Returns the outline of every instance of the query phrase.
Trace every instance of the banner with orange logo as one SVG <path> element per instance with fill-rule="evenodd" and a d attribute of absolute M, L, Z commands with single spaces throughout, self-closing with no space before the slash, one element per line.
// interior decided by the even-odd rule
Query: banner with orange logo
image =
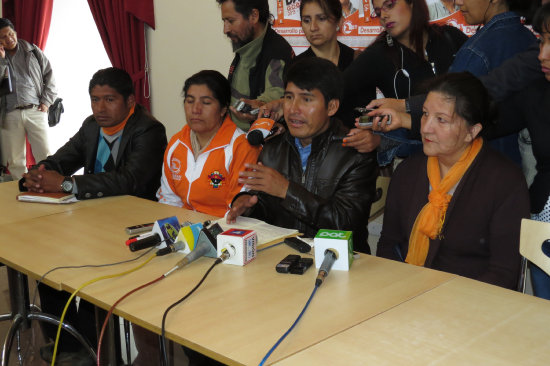
<path fill-rule="evenodd" d="M 339 41 L 355 49 L 363 49 L 373 42 L 377 35 L 383 30 L 372 6 L 372 0 L 341 0 L 344 10 L 344 22 L 338 36 Z M 300 0 L 269 0 L 270 9 L 274 16 L 273 29 L 287 40 L 294 49 L 295 53 L 298 54 L 306 50 L 309 44 L 302 31 L 300 19 Z M 470 26 L 466 24 L 462 15 L 454 6 L 454 0 L 431 0 L 427 0 L 427 4 L 430 11 L 431 22 L 441 24 L 448 24 L 456 27 L 469 36 L 474 34 L 477 26 Z"/>

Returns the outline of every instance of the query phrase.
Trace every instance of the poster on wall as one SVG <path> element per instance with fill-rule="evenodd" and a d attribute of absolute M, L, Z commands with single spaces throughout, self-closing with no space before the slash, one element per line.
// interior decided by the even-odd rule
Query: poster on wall
<path fill-rule="evenodd" d="M 369 45 L 383 29 L 373 9 L 372 0 L 340 0 L 343 8 L 344 21 L 338 36 L 339 41 L 355 49 L 363 49 Z M 300 16 L 300 0 L 269 0 L 270 9 L 274 17 L 273 27 L 275 31 L 283 36 L 293 48 L 296 54 L 305 51 L 309 45 L 301 27 Z M 470 26 L 466 24 L 462 15 L 452 0 L 426 0 L 430 13 L 430 21 L 434 23 L 453 25 L 469 36 L 474 34 L 477 26 Z"/>

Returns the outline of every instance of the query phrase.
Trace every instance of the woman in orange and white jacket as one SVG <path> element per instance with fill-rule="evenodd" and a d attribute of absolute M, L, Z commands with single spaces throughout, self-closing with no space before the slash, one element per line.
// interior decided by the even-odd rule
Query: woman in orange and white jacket
<path fill-rule="evenodd" d="M 183 86 L 184 106 L 187 123 L 182 129 L 172 137 L 165 152 L 161 185 L 156 197 L 160 202 L 220 217 L 224 215 L 229 208 L 232 198 L 244 188 L 238 181 L 239 171 L 244 170 L 246 163 L 256 163 L 261 148 L 251 146 L 247 141 L 245 133 L 234 124 L 227 112 L 230 101 L 230 85 L 226 78 L 217 71 L 203 70 L 188 78 Z"/>

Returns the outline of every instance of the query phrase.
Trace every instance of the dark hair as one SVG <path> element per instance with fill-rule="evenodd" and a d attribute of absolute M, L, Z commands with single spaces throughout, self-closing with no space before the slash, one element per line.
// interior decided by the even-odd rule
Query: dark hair
<path fill-rule="evenodd" d="M 284 84 L 285 88 L 291 82 L 300 88 L 310 91 L 317 88 L 323 95 L 325 100 L 325 104 L 328 105 L 329 101 L 333 99 L 342 100 L 343 88 L 343 81 L 341 73 L 333 63 L 325 59 L 317 57 L 309 57 L 297 61 L 292 64 L 284 77 Z"/>
<path fill-rule="evenodd" d="M 235 9 L 240 14 L 247 19 L 251 14 L 253 9 L 257 9 L 259 13 L 259 21 L 264 24 L 268 22 L 270 17 L 268 0 L 216 0 L 220 5 L 228 1 L 232 1 L 234 3 Z"/>
<path fill-rule="evenodd" d="M 461 72 L 459 73 L 450 73 L 442 75 L 431 81 L 429 88 L 429 92 L 438 92 L 454 100 L 455 104 L 454 112 L 472 126 L 479 123 L 485 128 L 496 119 L 496 106 L 492 101 L 487 89 L 479 79 L 469 72 Z"/>
<path fill-rule="evenodd" d="M 6 18 L 0 18 L 0 29 L 4 28 L 8 26 L 12 28 L 12 30 L 15 30 L 13 23 L 8 19 Z"/>
<path fill-rule="evenodd" d="M 423 59 L 424 57 L 424 49 L 423 44 L 424 36 L 424 32 L 430 28 L 429 19 L 429 11 L 425 0 L 402 0 L 412 6 L 411 12 L 412 11 L 409 29 L 409 42 L 414 46 L 416 54 Z M 377 38 L 377 41 L 386 42 L 387 31 L 383 30 Z"/>
<path fill-rule="evenodd" d="M 516 12 L 518 15 L 523 16 L 528 16 L 529 12 L 532 8 L 532 4 L 538 2 L 539 7 L 540 5 L 540 1 L 538 0 L 505 0 L 507 7 L 508 5 L 508 10 L 511 11 Z"/>
<path fill-rule="evenodd" d="M 90 81 L 89 86 L 89 94 L 95 86 L 100 85 L 106 85 L 114 89 L 123 96 L 124 100 L 127 100 L 129 96 L 135 94 L 134 89 L 133 82 L 129 74 L 124 70 L 114 67 L 107 68 L 99 70 L 95 73 Z"/>
<path fill-rule="evenodd" d="M 538 10 L 534 16 L 533 21 L 533 27 L 536 32 L 540 34 L 544 32 L 550 32 L 550 3 L 547 3 L 538 9 Z"/>
<path fill-rule="evenodd" d="M 211 91 L 222 108 L 229 106 L 231 98 L 231 87 L 228 81 L 220 72 L 213 70 L 202 70 L 187 79 L 184 84 L 182 93 L 185 98 L 189 88 L 193 85 L 206 85 Z"/>
<path fill-rule="evenodd" d="M 340 0 L 302 0 L 300 4 L 300 18 L 302 15 L 303 9 L 306 4 L 311 3 L 317 3 L 330 20 L 337 22 L 341 19 L 343 14 L 342 7 Z"/>
<path fill-rule="evenodd" d="M 541 6 L 542 1 L 540 0 L 530 0 L 532 1 L 528 1 L 529 5 L 525 11 L 519 12 L 517 14 L 524 17 L 524 24 L 527 25 L 532 25 L 533 20 L 534 16 L 537 11 Z"/>

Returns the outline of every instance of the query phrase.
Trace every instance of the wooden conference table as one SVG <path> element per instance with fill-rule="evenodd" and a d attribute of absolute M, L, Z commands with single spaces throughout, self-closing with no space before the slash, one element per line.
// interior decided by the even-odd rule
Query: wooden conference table
<path fill-rule="evenodd" d="M 468 286 L 479 286 L 479 294 L 496 291 L 495 300 L 503 305 L 493 310 L 515 310 L 505 305 L 512 299 L 520 298 L 522 303 L 537 303 L 532 312 L 549 313 L 550 307 L 546 302 L 445 273 L 408 265 L 362 254 L 349 272 L 333 271 L 319 290 L 300 323 L 271 356 L 268 363 L 295 364 L 317 364 L 317 349 L 336 349 L 338 358 L 321 357 L 324 364 L 352 364 L 358 354 L 363 361 L 372 353 L 383 360 L 406 349 L 405 345 L 389 348 L 401 334 L 390 314 L 406 314 L 412 308 L 428 317 L 443 306 L 436 294 L 446 290 L 454 293 Z M 276 273 L 273 267 L 293 250 L 285 246 L 277 246 L 258 253 L 256 260 L 244 267 L 221 264 L 214 269 L 201 287 L 188 299 L 170 312 L 166 328 L 168 338 L 229 364 L 255 365 L 292 323 L 304 305 L 313 289 L 316 270 L 310 270 L 302 276 Z M 9 189 L 0 184 L 0 198 L 6 210 L 47 210 L 43 205 L 59 211 L 24 217 L 6 224 L 0 222 L 2 242 L 0 246 L 0 261 L 34 278 L 57 266 L 109 263 L 136 257 L 140 253 L 131 253 L 125 246 L 124 227 L 174 215 L 181 220 L 202 221 L 209 216 L 128 196 L 86 201 L 61 207 L 17 202 L 4 191 Z M 202 258 L 157 283 L 131 296 L 120 304 L 114 313 L 159 334 L 163 311 L 193 288 L 213 262 L 213 258 Z M 178 253 L 155 259 L 138 271 L 122 277 L 98 282 L 83 289 L 80 296 L 106 309 L 125 293 L 166 273 L 183 256 Z M 90 279 L 135 267 L 139 261 L 114 267 L 61 270 L 48 275 L 46 283 L 71 292 Z M 418 334 L 425 336 L 418 345 L 419 350 L 436 341 L 441 331 L 449 331 L 454 337 L 466 332 L 456 323 L 452 308 L 429 328 L 424 329 L 420 320 L 410 329 L 402 325 L 404 335 L 408 329 L 413 346 Z M 338 353 L 341 337 L 362 338 L 354 336 L 365 328 L 369 335 L 361 342 L 350 343 L 346 352 Z M 541 325 L 537 334 L 550 340 L 550 328 Z M 468 312 L 475 324 L 486 315 Z M 467 302 L 467 294 L 457 293 L 458 301 Z M 440 355 L 448 355 L 457 349 L 440 349 Z M 490 344 L 491 336 L 484 333 Z M 497 325 L 487 320 L 484 324 Z M 426 354 L 435 354 L 427 348 Z"/>
<path fill-rule="evenodd" d="M 444 366 L 469 365 L 548 365 L 550 346 L 550 302 L 462 277 L 457 277 L 425 293 L 290 357 L 276 364 L 282 366 L 312 364 L 339 365 L 345 362 L 349 365 L 387 365 L 396 366 L 437 365 Z"/>

